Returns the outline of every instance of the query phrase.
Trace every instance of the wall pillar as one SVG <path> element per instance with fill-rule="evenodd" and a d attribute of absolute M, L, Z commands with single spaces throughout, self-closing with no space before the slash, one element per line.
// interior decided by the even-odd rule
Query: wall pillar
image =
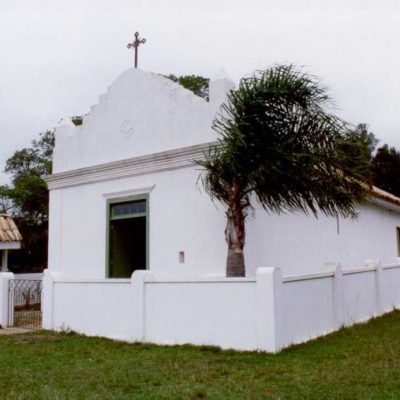
<path fill-rule="evenodd" d="M 4 328 L 8 326 L 8 312 L 9 288 L 9 281 L 14 279 L 14 274 L 9 272 L 1 272 L 0 275 L 0 326 Z"/>
<path fill-rule="evenodd" d="M 283 339 L 283 314 L 282 291 L 283 290 L 281 269 L 272 267 L 257 268 L 256 281 L 257 308 L 256 313 L 257 335 L 257 346 L 259 350 L 276 353 L 284 346 Z"/>
<path fill-rule="evenodd" d="M 131 279 L 131 285 L 132 301 L 130 305 L 132 308 L 132 321 L 133 325 L 131 329 L 131 340 L 134 342 L 142 342 L 146 341 L 145 332 L 145 292 L 146 278 L 153 275 L 147 270 L 137 270 L 132 273 Z"/>
<path fill-rule="evenodd" d="M 60 279 L 61 274 L 58 272 L 53 272 L 46 269 L 43 276 L 42 301 L 42 328 L 50 330 L 55 329 L 54 324 L 54 297 L 55 293 L 54 282 Z"/>
<path fill-rule="evenodd" d="M 333 290 L 334 317 L 335 329 L 339 329 L 346 325 L 345 308 L 344 300 L 343 275 L 342 267 L 340 263 L 337 263 L 334 267 Z"/>
<path fill-rule="evenodd" d="M 382 279 L 383 270 L 382 265 L 379 259 L 375 260 L 366 260 L 365 264 L 367 268 L 368 267 L 375 269 L 375 301 L 376 307 L 374 315 L 377 316 L 384 314 L 383 298 L 383 294 Z"/>

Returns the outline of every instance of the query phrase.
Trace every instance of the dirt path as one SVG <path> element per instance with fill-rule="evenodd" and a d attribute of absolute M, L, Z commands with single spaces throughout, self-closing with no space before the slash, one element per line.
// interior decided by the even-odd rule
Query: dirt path
<path fill-rule="evenodd" d="M 0 335 L 11 335 L 15 334 L 31 332 L 31 330 L 22 328 L 15 328 L 11 327 L 9 328 L 0 328 Z"/>

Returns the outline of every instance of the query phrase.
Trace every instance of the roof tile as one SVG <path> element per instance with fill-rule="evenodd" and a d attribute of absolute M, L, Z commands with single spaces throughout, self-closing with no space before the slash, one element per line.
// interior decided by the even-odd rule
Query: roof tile
<path fill-rule="evenodd" d="M 5 214 L 0 214 L 0 242 L 21 241 L 22 237 L 12 218 L 9 215 Z"/>

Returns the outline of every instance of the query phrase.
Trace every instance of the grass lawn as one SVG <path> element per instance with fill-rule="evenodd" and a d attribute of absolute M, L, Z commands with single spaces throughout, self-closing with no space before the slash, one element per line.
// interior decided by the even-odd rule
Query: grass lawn
<path fill-rule="evenodd" d="M 0 399 L 195 399 L 199 398 L 226 399 L 400 399 L 400 312 L 394 312 L 369 323 L 346 329 L 309 343 L 292 347 L 277 355 L 224 351 L 214 348 L 185 346 L 167 347 L 142 344 L 130 344 L 98 338 L 91 338 L 73 334 L 54 334 L 50 332 L 41 332 L 12 336 L 0 336 Z"/>

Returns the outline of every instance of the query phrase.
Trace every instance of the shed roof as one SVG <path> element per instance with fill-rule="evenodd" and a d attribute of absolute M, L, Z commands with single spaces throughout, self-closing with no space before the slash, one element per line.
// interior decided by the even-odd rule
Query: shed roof
<path fill-rule="evenodd" d="M 11 217 L 7 214 L 0 214 L 0 242 L 10 242 L 21 241 L 22 237 L 15 223 Z"/>

